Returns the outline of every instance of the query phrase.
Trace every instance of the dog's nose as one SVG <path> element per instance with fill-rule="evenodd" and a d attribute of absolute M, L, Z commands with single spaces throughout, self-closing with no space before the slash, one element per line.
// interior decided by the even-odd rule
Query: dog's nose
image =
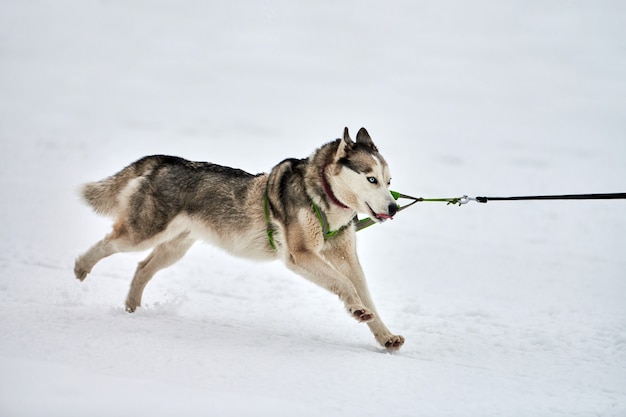
<path fill-rule="evenodd" d="M 397 213 L 398 209 L 397 203 L 393 202 L 389 204 L 388 209 L 389 216 L 393 216 L 392 217 Z"/>

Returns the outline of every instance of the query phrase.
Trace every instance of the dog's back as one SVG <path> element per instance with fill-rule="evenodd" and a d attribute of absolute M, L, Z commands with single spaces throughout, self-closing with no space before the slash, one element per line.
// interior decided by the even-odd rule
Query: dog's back
<path fill-rule="evenodd" d="M 265 247 L 265 220 L 261 211 L 266 178 L 265 174 L 254 175 L 242 170 L 205 162 L 194 162 L 174 156 L 154 155 L 145 157 L 133 163 L 114 175 L 103 180 L 87 184 L 81 190 L 82 197 L 96 212 L 113 217 L 118 231 L 123 229 L 133 243 L 143 242 L 163 232 L 184 229 L 196 239 L 214 242 L 235 255 L 266 258 L 265 250 L 260 254 L 253 253 L 260 244 L 247 248 L 249 236 L 256 236 Z M 249 233 L 253 228 L 257 233 Z M 245 230 L 245 238 L 240 237 Z"/>
<path fill-rule="evenodd" d="M 121 214 L 129 207 L 131 211 L 142 212 L 148 211 L 161 215 L 184 211 L 190 214 L 203 214 L 209 217 L 212 213 L 229 216 L 225 211 L 232 211 L 235 204 L 245 201 L 252 181 L 259 176 L 248 173 L 242 170 L 205 162 L 193 162 L 179 157 L 163 155 L 155 155 L 142 158 L 115 174 L 103 180 L 86 184 L 81 189 L 81 196 L 97 213 L 114 217 Z"/>

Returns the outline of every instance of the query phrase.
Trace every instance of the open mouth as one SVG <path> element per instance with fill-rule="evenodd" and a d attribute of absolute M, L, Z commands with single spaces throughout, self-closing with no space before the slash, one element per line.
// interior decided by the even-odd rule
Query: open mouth
<path fill-rule="evenodd" d="M 372 209 L 370 205 L 366 203 L 368 207 L 373 218 L 377 220 L 377 221 L 381 223 L 389 219 L 393 220 L 393 217 L 387 214 L 383 213 L 377 213 Z"/>

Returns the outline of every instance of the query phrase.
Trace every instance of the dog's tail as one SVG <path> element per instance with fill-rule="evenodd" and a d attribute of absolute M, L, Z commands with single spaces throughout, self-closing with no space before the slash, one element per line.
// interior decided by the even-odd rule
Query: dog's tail
<path fill-rule="evenodd" d="M 114 217 L 118 215 L 126 206 L 129 199 L 141 184 L 146 176 L 158 163 L 158 156 L 149 156 L 136 161 L 119 172 L 109 177 L 102 180 L 85 184 L 80 188 L 79 193 L 83 200 L 88 204 L 99 214 Z"/>

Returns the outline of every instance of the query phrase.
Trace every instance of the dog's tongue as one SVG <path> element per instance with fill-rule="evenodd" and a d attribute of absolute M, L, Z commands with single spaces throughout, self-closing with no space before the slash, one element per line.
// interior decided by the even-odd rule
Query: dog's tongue
<path fill-rule="evenodd" d="M 381 220 L 386 220 L 388 219 L 393 220 L 393 217 L 389 215 L 382 213 L 378 214 L 377 213 L 376 217 Z"/>

